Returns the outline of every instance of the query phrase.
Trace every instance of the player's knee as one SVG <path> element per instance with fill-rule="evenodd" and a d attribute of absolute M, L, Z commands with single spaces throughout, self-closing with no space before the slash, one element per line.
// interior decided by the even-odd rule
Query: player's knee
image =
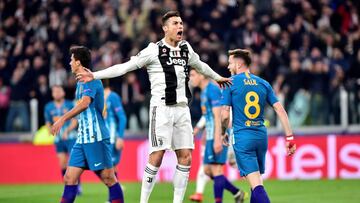
<path fill-rule="evenodd" d="M 159 167 L 161 165 L 163 156 L 164 155 L 164 151 L 157 151 L 152 153 L 151 153 L 149 157 L 149 163 L 154 166 L 157 167 Z"/>
<path fill-rule="evenodd" d="M 207 176 L 212 177 L 212 175 L 210 167 L 204 167 L 204 172 Z"/>
<path fill-rule="evenodd" d="M 102 180 L 107 186 L 111 186 L 117 182 L 117 181 L 114 174 L 106 173 L 101 175 Z"/>
<path fill-rule="evenodd" d="M 191 165 L 192 158 L 191 153 L 182 153 L 184 154 L 180 154 L 182 155 L 178 157 L 178 162 L 179 164 L 188 166 Z"/>
<path fill-rule="evenodd" d="M 73 177 L 74 176 L 69 175 L 66 173 L 63 178 L 64 178 L 64 181 L 65 185 L 76 185 L 78 181 L 77 178 Z"/>

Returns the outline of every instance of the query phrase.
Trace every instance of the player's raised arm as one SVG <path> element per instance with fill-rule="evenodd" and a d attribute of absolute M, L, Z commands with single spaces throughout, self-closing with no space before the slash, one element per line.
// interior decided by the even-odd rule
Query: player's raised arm
<path fill-rule="evenodd" d="M 200 60 L 199 55 L 193 51 L 192 47 L 188 44 L 189 50 L 189 64 L 190 66 L 195 68 L 198 72 L 214 80 L 223 88 L 232 84 L 232 82 L 230 78 L 225 78 L 216 73 L 216 72 L 209 67 L 209 65 Z"/>
<path fill-rule="evenodd" d="M 294 136 L 292 132 L 288 117 L 286 112 L 280 102 L 277 102 L 273 104 L 273 107 L 278 116 L 283 127 L 285 132 L 286 138 L 285 137 L 286 141 L 287 154 L 290 156 L 295 153 L 296 147 L 296 145 L 294 141 Z"/>
<path fill-rule="evenodd" d="M 126 62 L 121 64 L 117 64 L 100 71 L 92 72 L 88 69 L 85 69 L 86 71 L 79 73 L 76 74 L 76 79 L 80 81 L 81 82 L 87 82 L 91 81 L 95 79 L 103 79 L 112 78 L 124 75 L 128 72 L 144 67 L 152 61 L 150 60 L 153 60 L 154 53 L 156 57 L 156 54 L 153 50 L 154 46 L 156 46 L 155 44 L 151 43 L 149 45 L 135 56 L 132 56 L 130 60 Z"/>

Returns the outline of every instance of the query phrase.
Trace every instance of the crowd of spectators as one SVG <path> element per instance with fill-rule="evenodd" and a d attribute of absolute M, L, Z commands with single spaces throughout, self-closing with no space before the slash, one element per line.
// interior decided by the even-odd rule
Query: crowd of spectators
<path fill-rule="evenodd" d="M 0 0 L 0 131 L 29 130 L 29 99 L 36 98 L 39 102 L 39 124 L 43 125 L 42 113 L 44 104 L 51 99 L 50 89 L 53 84 L 65 86 L 67 98 L 73 99 L 76 81 L 71 74 L 69 63 L 69 47 L 73 45 L 84 45 L 91 48 L 93 56 L 92 68 L 98 70 L 128 60 L 130 56 L 135 55 L 150 42 L 156 42 L 162 38 L 161 17 L 167 10 L 177 10 L 181 13 L 185 28 L 184 35 L 203 60 L 221 75 L 228 76 L 227 63 L 227 50 L 235 48 L 250 48 L 253 53 L 253 62 L 251 71 L 270 82 L 279 96 L 284 99 L 285 104 L 294 125 L 323 125 L 340 123 L 340 90 L 347 89 L 349 101 L 349 123 L 360 123 L 359 101 L 360 95 L 360 50 L 359 1 L 339 0 L 180 0 Z M 147 108 L 150 88 L 146 70 L 142 69 L 130 75 L 110 80 L 114 90 L 121 94 L 128 116 L 135 114 L 141 128 L 147 127 L 139 117 L 139 108 Z M 194 122 L 200 117 L 198 90 L 194 89 L 194 102 L 191 106 Z"/>

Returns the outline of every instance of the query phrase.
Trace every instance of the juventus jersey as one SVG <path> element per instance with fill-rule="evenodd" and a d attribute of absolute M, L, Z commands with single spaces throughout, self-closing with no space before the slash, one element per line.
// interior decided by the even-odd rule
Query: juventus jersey
<path fill-rule="evenodd" d="M 156 43 L 151 43 L 144 49 L 135 56 L 131 57 L 130 61 L 122 64 L 115 65 L 104 70 L 100 71 L 94 73 L 94 78 L 97 79 L 110 78 L 122 75 L 128 72 L 139 68 L 146 67 L 151 85 L 151 93 L 152 97 L 150 102 L 150 106 L 169 105 L 173 105 L 183 103 L 188 103 L 188 100 L 191 96 L 188 86 L 189 76 L 189 67 L 194 67 L 201 73 L 206 75 L 216 80 L 222 77 L 216 73 L 206 64 L 200 60 L 198 54 L 196 54 L 188 42 L 184 40 L 179 42 L 177 46 L 175 47 L 168 45 L 163 38 L 162 40 Z"/>

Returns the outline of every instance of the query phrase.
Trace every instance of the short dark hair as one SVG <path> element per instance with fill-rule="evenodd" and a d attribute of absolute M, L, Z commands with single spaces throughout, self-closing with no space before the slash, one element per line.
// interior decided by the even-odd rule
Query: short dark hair
<path fill-rule="evenodd" d="M 169 18 L 174 17 L 180 17 L 180 13 L 177 11 L 169 11 L 163 15 L 162 18 L 162 25 L 166 25 L 165 24 Z"/>
<path fill-rule="evenodd" d="M 252 62 L 251 57 L 251 51 L 246 49 L 235 49 L 233 50 L 229 50 L 228 52 L 229 56 L 233 56 L 235 58 L 239 58 L 243 59 L 246 65 L 246 66 L 250 66 Z"/>
<path fill-rule="evenodd" d="M 75 59 L 80 61 L 81 65 L 86 68 L 91 69 L 91 54 L 90 49 L 84 46 L 74 46 L 70 48 L 70 53 L 73 54 Z"/>

